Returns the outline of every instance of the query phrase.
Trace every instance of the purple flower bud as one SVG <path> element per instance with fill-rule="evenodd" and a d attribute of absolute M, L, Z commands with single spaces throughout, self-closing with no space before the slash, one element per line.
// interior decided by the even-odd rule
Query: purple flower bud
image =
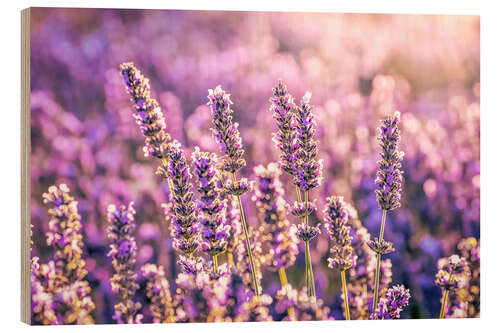
<path fill-rule="evenodd" d="M 226 203 L 223 197 L 222 189 L 220 183 L 220 178 L 217 174 L 216 170 L 217 158 L 214 153 L 201 152 L 197 146 L 192 154 L 193 166 L 193 173 L 197 176 L 199 185 L 198 190 L 200 197 L 199 205 L 200 213 L 199 220 L 202 229 L 201 231 L 203 239 L 202 247 L 203 251 L 212 256 L 225 252 L 227 245 L 227 240 L 230 234 L 231 226 L 224 213 Z"/>
<path fill-rule="evenodd" d="M 387 292 L 385 298 L 380 299 L 378 306 L 374 313 L 371 314 L 370 319 L 395 319 L 399 318 L 403 308 L 409 304 L 410 294 L 409 290 L 405 289 L 403 285 L 391 287 Z"/>
<path fill-rule="evenodd" d="M 207 104 L 210 108 L 212 115 L 212 122 L 213 126 L 212 131 L 214 137 L 219 144 L 221 152 L 225 155 L 222 166 L 223 170 L 233 173 L 245 166 L 246 164 L 245 160 L 243 159 L 244 151 L 242 147 L 242 141 L 238 127 L 238 123 L 233 123 L 232 118 L 233 111 L 231 108 L 232 102 L 230 99 L 230 94 L 226 93 L 219 84 L 214 90 L 210 89 L 208 97 L 209 101 Z"/>
<path fill-rule="evenodd" d="M 399 130 L 400 114 L 397 110 L 393 116 L 381 121 L 381 125 L 379 128 L 379 134 L 378 138 L 381 149 L 382 150 L 380 154 L 381 158 L 378 162 L 377 176 L 375 182 L 377 186 L 375 192 L 380 209 L 385 210 L 392 210 L 400 207 L 401 196 L 403 177 L 403 171 L 401 171 L 401 164 L 404 154 L 398 150 L 400 138 Z"/>
<path fill-rule="evenodd" d="M 145 137 L 145 146 L 143 149 L 146 156 L 154 156 L 160 159 L 168 158 L 168 148 L 171 141 L 170 135 L 165 131 L 166 125 L 164 116 L 157 101 L 149 96 L 151 95 L 149 80 L 142 75 L 140 71 L 136 68 L 132 62 L 125 62 L 120 65 L 121 74 L 122 74 L 126 88 L 135 107 L 134 117 L 141 131 Z"/>
<path fill-rule="evenodd" d="M 142 315 L 137 313 L 141 309 L 141 304 L 133 301 L 135 294 L 139 288 L 139 284 L 136 282 L 137 276 L 135 270 L 137 247 L 135 239 L 131 234 L 135 228 L 134 216 L 136 212 L 133 207 L 133 202 L 130 202 L 128 206 L 123 205 L 119 207 L 112 205 L 108 205 L 107 218 L 110 225 L 108 228 L 108 238 L 112 241 L 108 255 L 112 260 L 112 264 L 116 272 L 110 280 L 112 288 L 118 295 L 119 301 L 114 308 L 115 312 L 113 318 L 119 323 L 137 323 L 141 321 Z"/>
<path fill-rule="evenodd" d="M 330 268 L 338 268 L 341 270 L 347 270 L 352 266 L 352 262 L 353 249 L 351 245 L 352 238 L 350 235 L 351 228 L 348 223 L 349 219 L 347 208 L 342 196 L 332 196 L 328 198 L 323 212 L 325 221 L 324 226 L 333 242 L 330 252 L 333 255 L 328 260 Z"/>
<path fill-rule="evenodd" d="M 276 143 L 276 147 L 280 150 L 280 165 L 283 170 L 293 176 L 295 176 L 295 156 L 298 146 L 296 142 L 296 119 L 295 115 L 296 111 L 296 106 L 294 103 L 293 98 L 287 91 L 287 87 L 280 78 L 277 85 L 273 90 L 273 97 L 270 98 L 271 105 L 269 110 L 272 112 L 277 125 L 277 132 L 273 134 L 273 139 Z"/>
<path fill-rule="evenodd" d="M 322 233 L 319 227 L 313 227 L 315 226 L 306 225 L 305 223 L 301 223 L 297 225 L 294 225 L 294 228 L 296 231 L 297 236 L 304 241 L 309 241 L 313 239 L 318 235 Z"/>
<path fill-rule="evenodd" d="M 316 123 L 312 111 L 312 107 L 310 104 L 311 93 L 306 92 L 301 102 L 301 106 L 297 108 L 297 140 L 298 148 L 296 152 L 295 171 L 295 185 L 299 186 L 302 190 L 307 191 L 319 186 L 322 182 L 322 160 L 317 161 L 317 157 L 319 149 L 318 146 L 319 142 L 313 139 L 316 131 Z"/>

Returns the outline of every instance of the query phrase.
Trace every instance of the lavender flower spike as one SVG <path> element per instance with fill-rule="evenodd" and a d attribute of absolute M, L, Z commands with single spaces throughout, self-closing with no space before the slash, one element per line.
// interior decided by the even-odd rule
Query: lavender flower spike
<path fill-rule="evenodd" d="M 400 285 L 391 288 L 386 292 L 386 297 L 381 299 L 376 310 L 371 314 L 370 319 L 396 319 L 400 317 L 400 314 L 404 307 L 408 305 L 410 297 L 410 293 L 408 289 L 404 288 L 404 286 Z"/>
<path fill-rule="evenodd" d="M 286 279 L 286 275 L 284 269 L 294 264 L 298 250 L 298 239 L 295 233 L 290 230 L 290 223 L 286 216 L 286 210 L 283 187 L 279 179 L 281 172 L 278 164 L 274 163 L 270 163 L 267 168 L 261 165 L 255 167 L 254 171 L 257 177 L 257 184 L 253 199 L 256 203 L 259 219 L 264 223 L 261 227 L 261 240 L 264 253 L 262 257 L 264 261 L 263 265 L 273 270 L 281 270 L 279 274 L 283 276 L 283 283 Z"/>
<path fill-rule="evenodd" d="M 291 95 L 287 92 L 287 87 L 280 78 L 277 85 L 273 90 L 273 97 L 270 98 L 271 105 L 269 110 L 272 112 L 277 125 L 277 132 L 273 134 L 273 139 L 276 143 L 276 147 L 281 151 L 280 158 L 280 165 L 283 170 L 289 174 L 295 177 L 295 154 L 298 147 L 295 139 L 296 135 L 296 126 L 297 126 L 295 114 L 296 106 Z"/>
<path fill-rule="evenodd" d="M 132 201 L 127 207 L 123 205 L 117 208 L 115 205 L 109 205 L 107 217 L 110 224 L 108 228 L 108 238 L 113 242 L 110 246 L 110 250 L 107 255 L 112 258 L 112 263 L 116 273 L 110 280 L 113 291 L 118 292 L 119 303 L 114 306 L 115 313 L 113 317 L 118 323 L 141 323 L 142 315 L 137 313 L 141 307 L 141 303 L 132 301 L 136 292 L 139 288 L 139 284 L 136 282 L 137 276 L 135 270 L 137 247 L 135 239 L 132 235 L 135 225 L 134 218 L 135 212 Z"/>
<path fill-rule="evenodd" d="M 165 119 L 161 110 L 158 102 L 150 96 L 151 91 L 149 79 L 145 78 L 132 62 L 125 62 L 120 65 L 121 74 L 122 74 L 126 88 L 134 105 L 135 109 L 134 117 L 141 131 L 145 137 L 145 145 L 143 149 L 146 156 L 153 156 L 162 159 L 168 158 L 168 149 L 171 139 L 169 134 L 165 131 L 166 127 Z"/>
<path fill-rule="evenodd" d="M 401 162 L 405 153 L 398 151 L 398 146 L 400 139 L 399 128 L 400 114 L 397 110 L 393 116 L 381 121 L 382 124 L 379 128 L 379 137 L 378 135 L 379 144 L 382 150 L 380 154 L 381 158 L 378 162 L 377 176 L 375 182 L 377 186 L 375 192 L 379 207 L 383 211 L 379 237 L 369 243 L 370 248 L 377 254 L 377 259 L 375 280 L 374 287 L 374 296 L 372 306 L 372 313 L 377 307 L 380 277 L 380 261 L 382 255 L 393 251 L 392 244 L 387 242 L 383 238 L 387 212 L 400 207 L 402 180 Z"/>
<path fill-rule="evenodd" d="M 169 151 L 168 170 L 163 167 L 159 167 L 159 172 L 167 173 L 172 182 L 172 193 L 173 205 L 172 210 L 174 215 L 171 234 L 174 239 L 173 244 L 175 249 L 189 256 L 198 250 L 200 243 L 199 226 L 198 226 L 196 206 L 194 201 L 191 182 L 192 175 L 184 153 L 179 142 L 173 140 Z"/>
<path fill-rule="evenodd" d="M 440 314 L 441 319 L 445 317 L 445 315 L 448 297 L 450 290 L 458 287 L 463 284 L 466 279 L 465 276 L 470 276 L 470 270 L 468 265 L 465 259 L 455 254 L 447 258 L 441 258 L 438 262 L 438 273 L 436 274 L 436 278 L 435 283 L 443 289 L 443 293 L 442 304 Z"/>
<path fill-rule="evenodd" d="M 341 275 L 341 282 L 344 301 L 345 315 L 346 320 L 350 320 L 349 302 L 348 299 L 345 271 L 353 266 L 353 247 L 351 246 L 352 238 L 350 235 L 351 228 L 348 224 L 349 217 L 347 207 L 342 197 L 338 196 L 332 196 L 327 199 L 327 203 L 323 212 L 325 222 L 324 226 L 333 242 L 330 252 L 333 255 L 328 260 L 330 268 L 339 268 Z"/>
<path fill-rule="evenodd" d="M 199 148 L 195 146 L 195 150 L 192 154 L 193 168 L 193 172 L 197 177 L 199 185 L 198 190 L 200 196 L 200 200 L 198 206 L 200 210 L 200 216 L 199 220 L 201 225 L 203 241 L 202 246 L 203 251 L 213 257 L 214 265 L 214 270 L 217 271 L 217 256 L 225 251 L 227 247 L 227 240 L 229 236 L 231 226 L 228 223 L 225 217 L 225 202 L 223 198 L 222 186 L 216 170 L 217 158 L 214 153 L 201 152 Z"/>
<path fill-rule="evenodd" d="M 150 302 L 150 311 L 153 317 L 153 322 L 158 323 L 170 323 L 175 322 L 175 318 L 172 297 L 169 288 L 169 283 L 165 276 L 164 270 L 162 266 L 157 266 L 153 264 L 146 264 L 140 269 L 147 281 L 146 286 L 146 295 Z"/>
<path fill-rule="evenodd" d="M 241 199 L 241 195 L 250 190 L 251 184 L 245 179 L 238 180 L 236 176 L 237 171 L 247 164 L 243 158 L 244 152 L 242 145 L 242 140 L 238 128 L 238 123 L 232 123 L 232 113 L 230 95 L 223 90 L 219 84 L 214 90 L 209 89 L 208 102 L 212 115 L 212 122 L 213 126 L 212 131 L 215 138 L 220 146 L 221 152 L 225 154 L 222 166 L 223 170 L 232 173 L 232 180 L 228 180 L 226 184 L 227 193 L 235 196 L 238 200 L 241 222 L 244 233 L 248 257 L 252 272 L 252 278 L 256 295 L 260 295 L 256 269 L 252 253 L 248 229 Z"/>
<path fill-rule="evenodd" d="M 233 111 L 230 106 L 234 103 L 230 99 L 230 94 L 226 93 L 219 84 L 214 90 L 209 89 L 208 102 L 212 115 L 212 122 L 213 126 L 212 131 L 214 137 L 219 144 L 221 152 L 225 155 L 222 168 L 226 171 L 234 173 L 247 164 L 243 158 L 244 152 L 242 146 L 242 141 L 238 127 L 238 123 L 233 123 L 232 118 Z"/>
<path fill-rule="evenodd" d="M 392 210 L 400 207 L 402 183 L 403 179 L 402 177 L 401 164 L 404 153 L 398 150 L 398 146 L 400 139 L 399 122 L 400 124 L 400 112 L 396 111 L 393 117 L 381 121 L 381 125 L 379 128 L 379 137 L 378 135 L 379 144 L 382 150 L 380 154 L 381 158 L 378 162 L 378 167 L 377 176 L 375 182 L 377 186 L 375 192 L 380 209 L 385 210 Z"/>
<path fill-rule="evenodd" d="M 302 99 L 300 107 L 297 108 L 297 138 L 298 148 L 296 154 L 297 159 L 295 164 L 296 170 L 295 184 L 300 187 L 300 190 L 307 191 L 319 186 L 322 181 L 322 160 L 316 161 L 319 150 L 317 141 L 313 139 L 316 129 L 316 122 L 312 113 L 312 107 L 310 104 L 311 94 L 310 92 L 306 92 Z"/>

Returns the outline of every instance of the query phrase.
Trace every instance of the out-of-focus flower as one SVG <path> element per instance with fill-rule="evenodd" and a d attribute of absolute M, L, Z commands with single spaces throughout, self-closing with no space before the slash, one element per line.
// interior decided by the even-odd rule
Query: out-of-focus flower
<path fill-rule="evenodd" d="M 405 153 L 398 150 L 400 138 L 400 132 L 399 125 L 401 115 L 397 110 L 393 116 L 381 121 L 381 125 L 379 128 L 379 134 L 378 138 L 381 149 L 382 150 L 380 154 L 381 158 L 378 162 L 377 176 L 375 181 L 377 188 L 375 192 L 380 209 L 385 210 L 392 210 L 400 207 L 402 184 L 403 180 L 401 168 L 401 162 Z"/>
<path fill-rule="evenodd" d="M 69 193 L 69 189 L 65 183 L 57 186 L 50 186 L 48 192 L 43 194 L 44 203 L 52 205 L 48 212 L 50 216 L 49 225 L 49 230 L 46 235 L 48 245 L 54 249 L 53 259 L 46 264 L 39 264 L 39 258 L 33 258 L 31 268 L 31 276 L 32 308 L 34 323 L 51 324 L 90 324 L 94 322 L 90 313 L 94 310 L 95 306 L 90 296 L 91 291 L 87 281 L 82 280 L 86 277 L 85 261 L 82 257 L 82 249 L 83 245 L 81 231 L 81 218 L 78 212 L 78 203 Z"/>
<path fill-rule="evenodd" d="M 153 321 L 156 323 L 168 323 L 175 322 L 174 312 L 170 290 L 170 286 L 165 274 L 163 267 L 152 264 L 146 264 L 141 269 L 142 274 L 146 279 L 146 295 L 150 303 L 149 310 L 153 317 Z"/>
<path fill-rule="evenodd" d="M 286 268 L 294 264 L 298 250 L 298 239 L 295 233 L 290 230 L 291 226 L 289 221 L 286 216 L 285 200 L 283 199 L 284 191 L 279 178 L 281 174 L 279 167 L 276 163 L 271 163 L 266 167 L 260 165 L 254 168 L 257 179 L 255 189 L 255 194 L 253 198 L 256 204 L 260 221 L 264 222 L 260 232 L 263 251 L 262 258 L 262 264 L 266 267 L 273 269 Z"/>
<path fill-rule="evenodd" d="M 390 288 L 387 292 L 384 299 L 382 297 L 378 303 L 378 306 L 374 313 L 371 314 L 370 319 L 396 319 L 400 317 L 400 314 L 404 308 L 408 305 L 410 297 L 410 291 L 402 285 L 398 285 Z"/>
<path fill-rule="evenodd" d="M 436 275 L 435 283 L 439 286 L 445 290 L 449 290 L 458 287 L 465 282 L 464 279 L 466 275 L 470 274 L 469 268 L 467 263 L 465 259 L 455 254 L 447 258 L 441 258 L 438 262 L 438 271 Z"/>
<path fill-rule="evenodd" d="M 226 93 L 219 84 L 215 89 L 209 89 L 208 104 L 212 113 L 212 122 L 213 126 L 212 131 L 217 142 L 219 143 L 221 152 L 225 155 L 222 166 L 224 170 L 233 173 L 237 171 L 247 164 L 243 158 L 244 152 L 242 146 L 242 141 L 238 127 L 238 123 L 233 123 L 232 118 L 233 111 L 230 106 L 234 103 L 230 99 L 230 94 Z"/>
<path fill-rule="evenodd" d="M 136 268 L 137 245 L 132 233 L 135 228 L 134 216 L 136 212 L 133 207 L 133 202 L 130 202 L 128 206 L 123 205 L 119 207 L 112 205 L 108 205 L 108 222 L 110 225 L 108 228 L 108 237 L 112 242 L 108 256 L 112 258 L 112 263 L 115 270 L 115 274 L 110 280 L 112 288 L 118 295 L 119 303 L 115 305 L 115 313 L 113 318 L 119 323 L 141 323 L 142 317 L 138 312 L 142 307 L 140 303 L 133 300 L 140 285 L 136 282 L 137 277 Z"/>

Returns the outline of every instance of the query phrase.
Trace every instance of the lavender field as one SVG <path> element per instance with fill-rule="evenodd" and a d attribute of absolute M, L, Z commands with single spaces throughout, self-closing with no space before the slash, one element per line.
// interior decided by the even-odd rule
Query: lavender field
<path fill-rule="evenodd" d="M 430 318 L 480 317 L 480 137 L 479 16 L 394 15 L 34 8 L 31 15 L 31 125 L 32 323 L 39 324 L 142 323 Z"/>

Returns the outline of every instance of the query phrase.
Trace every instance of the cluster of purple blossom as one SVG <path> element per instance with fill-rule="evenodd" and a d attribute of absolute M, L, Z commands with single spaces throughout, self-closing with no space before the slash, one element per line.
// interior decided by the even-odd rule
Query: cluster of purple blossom
<path fill-rule="evenodd" d="M 391 308 L 385 300 L 393 282 L 410 288 L 412 296 L 403 318 L 437 317 L 443 302 L 438 301 L 445 291 L 432 278 L 443 266 L 435 267 L 439 258 L 454 253 L 465 259 L 470 268 L 454 277 L 445 304 L 444 317 L 477 317 L 479 312 L 479 89 L 473 20 L 446 18 L 454 31 L 437 35 L 429 45 L 428 28 L 440 23 L 440 18 L 416 17 L 408 24 L 397 16 L 361 17 L 328 15 L 254 14 L 233 13 L 246 19 L 223 20 L 235 37 L 217 28 L 222 17 L 214 13 L 166 12 L 120 15 L 115 10 L 70 16 L 58 11 L 39 15 L 33 28 L 39 36 L 33 40 L 33 63 L 38 69 L 33 78 L 32 109 L 32 189 L 33 253 L 43 262 L 39 282 L 56 272 L 55 247 L 44 242 L 49 228 L 40 197 L 50 184 L 67 183 L 78 200 L 81 218 L 82 253 L 88 273 L 80 280 L 92 288 L 85 293 L 95 303 L 89 321 L 115 323 L 113 307 L 122 302 L 109 281 L 117 273 L 107 253 L 112 242 L 106 235 L 108 203 L 135 203 L 137 226 L 132 236 L 136 243 L 136 291 L 131 302 L 143 304 L 137 312 L 147 322 L 234 320 L 262 320 L 346 318 L 346 299 L 351 319 L 369 319 L 372 313 L 377 253 L 381 252 L 378 292 L 380 296 L 375 312 Z M 404 191 L 398 208 L 387 212 L 383 243 L 379 236 L 382 208 L 397 199 L 398 172 L 375 162 L 381 147 L 375 143 L 377 119 L 386 119 L 388 129 L 397 117 L 404 154 Z M 298 111 L 303 112 L 300 137 L 321 145 L 314 160 L 324 179 L 307 201 L 295 199 L 295 170 L 300 170 L 304 185 L 314 165 L 300 166 Z M 211 124 L 211 105 L 204 105 L 202 92 L 219 80 L 233 91 L 230 117 L 239 122 Z M 314 109 L 302 108 L 301 100 L 296 104 L 282 81 L 273 94 L 282 115 L 273 121 L 266 101 L 276 77 L 283 77 L 291 91 L 314 91 Z M 215 170 L 217 180 L 202 187 L 192 158 L 196 146 L 209 156 L 220 146 L 217 166 L 204 170 L 207 177 Z M 191 184 L 177 182 L 177 190 L 194 199 L 190 202 L 175 197 L 168 172 L 174 137 L 186 158 L 175 171 Z M 332 194 L 342 195 L 347 211 L 347 224 L 341 213 L 331 235 L 323 209 Z M 116 60 L 128 58 L 149 65 L 144 68 L 158 84 L 153 87 L 138 72 L 117 76 Z M 224 206 L 218 218 L 202 210 L 202 197 L 212 197 L 213 186 L 219 191 L 218 200 Z M 218 265 L 230 268 L 230 276 L 213 284 L 214 258 L 204 248 L 226 248 L 217 257 Z M 309 307 L 310 291 L 304 284 L 306 264 L 314 270 L 317 308 Z M 340 266 L 333 264 L 349 252 L 348 237 L 337 238 L 349 229 L 352 266 L 345 271 L 345 298 Z M 272 175 L 262 174 L 263 192 L 256 168 L 270 169 L 269 162 L 279 162 L 282 173 L 265 188 L 264 184 Z M 136 85 L 133 114 L 136 122 L 131 121 L 130 106 L 123 94 L 123 78 Z M 207 300 L 212 288 L 228 294 L 220 300 L 227 312 L 220 316 L 220 306 Z M 348 38 L 333 42 L 338 20 L 351 27 Z M 195 220 L 176 215 L 175 202 L 185 203 L 194 213 Z M 211 140 L 209 127 L 238 134 L 232 144 L 224 135 Z M 423 63 L 441 74 L 430 78 L 415 70 Z M 55 293 L 37 286 L 39 300 L 55 299 Z M 282 202 L 286 209 L 290 242 L 286 241 L 287 222 L 272 226 L 269 222 L 283 219 Z M 245 165 L 238 169 L 236 181 L 227 170 L 242 165 L 237 156 L 242 148 Z M 238 197 L 240 193 L 250 246 L 246 242 Z M 315 27 L 328 25 L 324 38 L 312 38 Z M 421 42 L 410 46 L 397 35 L 413 35 Z M 157 45 L 151 53 L 133 47 L 139 40 L 145 45 Z M 70 310 L 58 310 L 61 322 L 71 322 Z M 294 263 L 282 274 L 278 262 L 293 259 Z M 176 294 L 180 285 L 195 285 L 197 290 Z M 377 31 L 379 38 L 366 43 L 366 30 Z M 269 133 L 274 131 L 281 150 L 269 144 Z M 198 244 L 191 256 L 176 248 Z M 155 176 L 151 155 L 162 167 L 160 177 Z M 140 147 L 137 134 L 147 134 L 146 149 Z M 305 255 L 305 240 L 310 238 L 310 266 Z M 44 302 L 47 313 L 63 307 Z M 440 58 L 453 49 L 457 61 Z M 78 288 L 63 288 L 66 300 Z M 384 153 L 382 161 L 403 157 Z M 169 237 L 170 232 L 181 223 L 177 236 Z M 186 43 L 177 43 L 178 28 Z M 64 54 L 59 53 L 60 44 L 69 45 Z M 466 73 L 458 63 L 472 64 Z M 143 270 L 146 264 L 155 264 L 157 269 Z M 197 306 L 179 307 L 181 300 Z M 398 108 L 402 116 L 388 118 Z M 80 30 L 87 23 L 96 29 Z M 260 304 L 253 290 L 260 290 Z M 255 269 L 249 262 L 250 247 Z M 55 72 L 67 74 L 55 77 L 48 74 Z M 392 76 L 374 75 L 384 71 Z M 436 61 L 429 65 L 428 56 Z M 301 24 L 288 24 L 297 19 Z"/>

